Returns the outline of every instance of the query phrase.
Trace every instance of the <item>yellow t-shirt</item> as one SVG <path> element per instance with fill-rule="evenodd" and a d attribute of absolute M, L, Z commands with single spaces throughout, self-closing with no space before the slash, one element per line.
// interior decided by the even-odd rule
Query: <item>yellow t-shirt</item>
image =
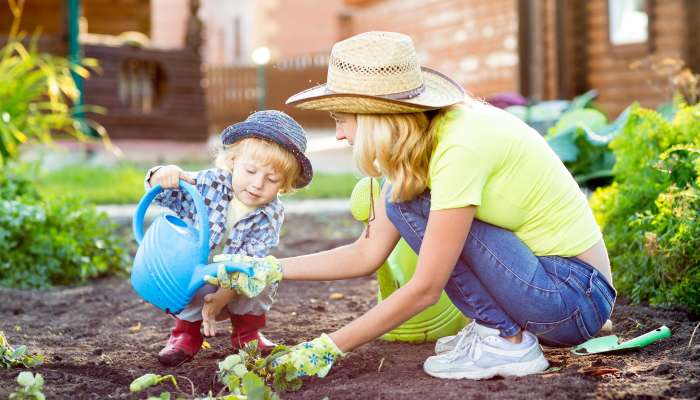
<path fill-rule="evenodd" d="M 476 101 L 447 113 L 437 124 L 437 142 L 429 166 L 429 186 L 431 190 L 431 210 L 436 210 L 465 207 L 471 205 L 477 206 L 476 219 L 513 231 L 536 255 L 576 256 L 593 246 L 602 236 L 586 199 L 571 175 L 540 135 L 516 117 L 503 110 Z"/>
<path fill-rule="evenodd" d="M 255 209 L 255 207 L 247 206 L 234 196 L 233 196 L 227 207 L 226 225 L 224 233 L 221 241 L 217 247 L 215 253 L 222 253 L 226 241 L 231 231 L 236 223 L 249 213 Z"/>

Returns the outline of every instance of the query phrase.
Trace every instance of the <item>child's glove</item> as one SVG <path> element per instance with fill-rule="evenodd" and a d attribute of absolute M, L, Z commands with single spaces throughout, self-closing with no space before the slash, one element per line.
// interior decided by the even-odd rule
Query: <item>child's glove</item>
<path fill-rule="evenodd" d="M 286 363 L 291 363 L 295 368 L 299 377 L 315 375 L 322 378 L 326 376 L 335 361 L 346 355 L 342 352 L 328 335 L 322 334 L 321 336 L 308 342 L 304 342 L 294 346 L 290 350 L 290 352 L 276 359 L 272 363 L 273 368 Z"/>
<path fill-rule="evenodd" d="M 280 263 L 275 257 L 271 256 L 263 258 L 252 257 L 239 254 L 234 255 L 230 254 L 220 254 L 213 258 L 213 262 L 223 262 L 235 264 L 239 264 L 252 267 L 254 271 L 253 277 L 240 272 L 226 272 L 225 264 L 221 264 L 218 269 L 216 278 L 206 275 L 204 278 L 207 283 L 224 288 L 233 290 L 239 294 L 252 298 L 260 294 L 265 288 L 265 287 L 282 279 L 282 271 Z"/>

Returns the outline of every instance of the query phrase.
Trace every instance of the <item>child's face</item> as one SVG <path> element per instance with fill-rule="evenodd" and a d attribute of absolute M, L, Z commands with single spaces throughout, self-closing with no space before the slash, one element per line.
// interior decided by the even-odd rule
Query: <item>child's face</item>
<path fill-rule="evenodd" d="M 275 199 L 283 184 L 283 175 L 274 169 L 269 164 L 264 164 L 246 154 L 241 154 L 235 158 L 233 163 L 232 180 L 232 184 L 235 195 L 241 202 L 250 207 L 258 207 L 266 205 Z"/>
<path fill-rule="evenodd" d="M 335 121 L 336 127 L 336 139 L 341 140 L 346 139 L 351 146 L 354 140 L 357 128 L 356 114 L 330 112 L 331 118 Z"/>

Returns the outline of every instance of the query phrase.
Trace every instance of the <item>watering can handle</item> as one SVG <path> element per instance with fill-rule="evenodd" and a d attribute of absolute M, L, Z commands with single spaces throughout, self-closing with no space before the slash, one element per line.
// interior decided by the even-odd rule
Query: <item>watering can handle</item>
<path fill-rule="evenodd" d="M 204 258 L 202 263 L 206 262 L 209 252 L 209 230 L 206 226 L 208 223 L 208 212 L 201 195 L 195 187 L 180 179 L 179 186 L 190 194 L 195 204 L 195 208 L 200 218 L 200 221 L 206 221 L 199 230 L 199 244 L 202 250 L 200 253 Z M 146 193 L 139 203 L 134 217 L 132 226 L 135 239 L 140 244 L 144 235 L 144 220 L 145 214 L 150 204 L 158 194 L 164 191 L 160 185 L 155 185 L 151 190 Z"/>

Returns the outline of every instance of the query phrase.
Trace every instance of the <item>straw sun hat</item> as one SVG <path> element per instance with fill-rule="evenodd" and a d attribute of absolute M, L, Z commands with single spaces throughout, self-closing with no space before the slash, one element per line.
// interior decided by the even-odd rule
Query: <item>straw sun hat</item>
<path fill-rule="evenodd" d="M 360 34 L 336 43 L 332 48 L 328 66 L 327 82 L 291 96 L 285 103 L 307 109 L 364 114 L 407 113 L 437 109 L 455 104 L 463 100 L 465 95 L 461 86 L 448 77 L 436 71 L 419 65 L 417 55 L 410 36 L 398 33 L 373 31 Z"/>

